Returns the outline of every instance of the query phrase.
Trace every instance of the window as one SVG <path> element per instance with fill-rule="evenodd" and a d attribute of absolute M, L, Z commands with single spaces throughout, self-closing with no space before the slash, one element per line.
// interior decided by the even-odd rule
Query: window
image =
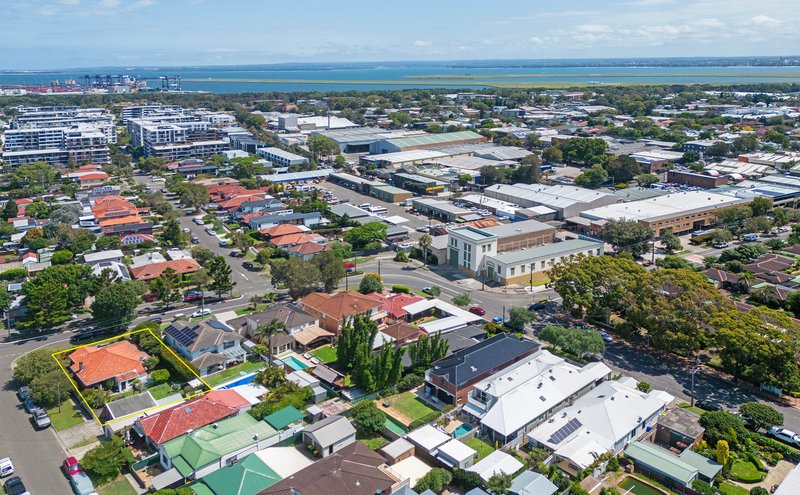
<path fill-rule="evenodd" d="M 228 349 L 234 347 L 236 343 L 235 341 L 232 341 L 228 342 L 224 342 L 223 345 L 223 349 Z"/>
<path fill-rule="evenodd" d="M 510 276 L 514 276 L 515 274 L 515 267 L 511 267 L 510 270 Z"/>

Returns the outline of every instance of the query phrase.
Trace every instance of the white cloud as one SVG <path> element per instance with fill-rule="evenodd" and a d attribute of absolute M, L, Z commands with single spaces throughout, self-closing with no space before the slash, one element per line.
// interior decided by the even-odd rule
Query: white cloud
<path fill-rule="evenodd" d="M 649 7 L 663 5 L 672 4 L 676 3 L 676 0 L 634 0 L 627 3 L 628 6 L 639 7 Z"/>
<path fill-rule="evenodd" d="M 414 46 L 420 47 L 424 47 L 431 46 L 432 42 L 428 40 L 415 40 L 413 43 Z"/>
<path fill-rule="evenodd" d="M 752 18 L 752 22 L 757 25 L 773 26 L 777 25 L 781 23 L 781 21 L 765 15 L 757 15 Z"/>

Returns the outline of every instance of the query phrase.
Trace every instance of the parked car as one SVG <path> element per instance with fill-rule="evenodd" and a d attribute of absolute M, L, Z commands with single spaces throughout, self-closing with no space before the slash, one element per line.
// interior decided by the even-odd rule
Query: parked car
<path fill-rule="evenodd" d="M 29 414 L 32 414 L 33 412 L 37 407 L 32 397 L 30 397 L 24 401 L 24 405 L 26 410 Z"/>
<path fill-rule="evenodd" d="M 433 295 L 433 291 L 432 287 L 423 287 L 422 290 L 422 292 L 430 295 Z"/>
<path fill-rule="evenodd" d="M 212 310 L 207 308 L 206 308 L 195 311 L 191 315 L 192 318 L 197 318 L 207 316 L 213 314 Z"/>
<path fill-rule="evenodd" d="M 230 256 L 233 257 L 242 257 L 242 256 L 241 252 L 237 250 L 234 250 L 230 252 Z"/>
<path fill-rule="evenodd" d="M 608 343 L 613 342 L 614 339 L 613 338 L 611 335 L 604 331 L 600 331 L 599 334 L 604 341 Z"/>
<path fill-rule="evenodd" d="M 247 269 L 248 270 L 252 270 L 254 269 L 254 265 L 253 263 L 248 261 L 244 261 L 242 264 L 243 268 Z"/>
<path fill-rule="evenodd" d="M 43 429 L 49 427 L 51 424 L 51 420 L 49 416 L 45 410 L 41 408 L 35 408 L 32 413 L 32 419 L 34 423 L 38 429 Z"/>
<path fill-rule="evenodd" d="M 222 248 L 229 247 L 229 242 L 226 240 L 220 240 L 219 243 L 219 247 L 224 247 Z"/>
<path fill-rule="evenodd" d="M 213 229 L 214 228 L 209 227 L 205 229 L 205 232 L 209 235 L 214 235 L 215 233 Z"/>
<path fill-rule="evenodd" d="M 479 316 L 483 316 L 486 312 L 484 308 L 477 306 L 473 306 L 469 308 L 470 312 Z"/>
<path fill-rule="evenodd" d="M 151 293 L 148 293 L 144 295 L 143 294 L 142 298 L 144 301 L 149 303 L 155 301 L 155 295 Z"/>
<path fill-rule="evenodd" d="M 193 220 L 196 224 L 201 226 L 205 224 L 205 222 L 200 218 L 194 218 Z"/>
<path fill-rule="evenodd" d="M 775 426 L 769 429 L 767 434 L 772 437 L 785 443 L 791 444 L 796 447 L 800 446 L 800 435 L 790 430 L 780 427 Z"/>
<path fill-rule="evenodd" d="M 91 480 L 85 472 L 81 471 L 75 475 L 70 477 L 69 480 L 75 495 L 96 495 L 96 492 Z"/>
<path fill-rule="evenodd" d="M 31 397 L 31 392 L 29 387 L 27 386 L 22 386 L 18 391 L 18 396 L 20 400 L 24 402 L 26 400 Z"/>
<path fill-rule="evenodd" d="M 192 302 L 201 300 L 203 297 L 203 293 L 202 291 L 192 290 L 188 290 L 184 295 L 184 302 Z"/>
<path fill-rule="evenodd" d="M 192 244 L 197 244 L 200 242 L 198 236 L 194 234 L 192 234 L 190 239 Z"/>
<path fill-rule="evenodd" d="M 7 495 L 29 495 L 29 493 L 25 487 L 20 477 L 18 476 L 13 476 L 6 481 L 4 485 L 5 491 Z"/>
<path fill-rule="evenodd" d="M 154 322 L 158 324 L 158 325 L 162 324 L 163 320 L 162 318 L 158 316 L 154 316 L 147 319 L 146 322 Z"/>
<path fill-rule="evenodd" d="M 759 240 L 759 234 L 755 233 L 749 233 L 742 236 L 742 239 L 747 242 L 754 242 Z"/>
<path fill-rule="evenodd" d="M 698 408 L 703 409 L 707 411 L 722 411 L 724 408 L 723 404 L 714 400 L 708 399 L 703 399 L 702 400 L 698 400 L 695 404 Z"/>
<path fill-rule="evenodd" d="M 503 324 L 503 317 L 501 316 L 496 316 L 492 318 L 492 322 L 496 324 Z"/>
<path fill-rule="evenodd" d="M 717 242 L 713 244 L 713 247 L 717 249 L 723 249 L 728 247 L 728 243 L 726 242 Z"/>
<path fill-rule="evenodd" d="M 9 476 L 14 473 L 14 466 L 9 456 L 4 458 L 0 459 L 0 478 L 4 477 Z"/>
<path fill-rule="evenodd" d="M 546 302 L 542 301 L 533 304 L 528 307 L 528 311 L 538 311 L 542 310 L 546 308 Z"/>
<path fill-rule="evenodd" d="M 65 459 L 62 463 L 62 469 L 66 475 L 70 477 L 82 472 L 82 468 L 77 460 L 74 456 L 70 456 Z"/>

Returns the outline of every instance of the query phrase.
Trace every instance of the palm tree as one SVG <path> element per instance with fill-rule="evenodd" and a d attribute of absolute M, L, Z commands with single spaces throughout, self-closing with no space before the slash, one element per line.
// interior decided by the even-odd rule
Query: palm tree
<path fill-rule="evenodd" d="M 261 302 L 261 296 L 257 295 L 252 295 L 250 299 L 250 304 L 251 302 L 254 312 L 258 307 L 258 303 Z"/>
<path fill-rule="evenodd" d="M 280 331 L 285 330 L 285 323 L 276 319 L 274 319 L 267 324 L 258 327 L 256 332 L 260 337 L 262 342 L 266 339 L 268 343 L 269 366 L 272 366 L 273 350 L 272 341 L 272 337 Z"/>
<path fill-rule="evenodd" d="M 427 262 L 427 254 L 429 249 L 432 245 L 432 238 L 429 234 L 425 233 L 421 237 L 418 244 L 423 251 L 423 262 L 426 266 Z"/>

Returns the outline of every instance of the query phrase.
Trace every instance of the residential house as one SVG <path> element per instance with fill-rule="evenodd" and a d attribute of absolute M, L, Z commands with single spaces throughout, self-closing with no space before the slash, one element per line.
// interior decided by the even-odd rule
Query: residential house
<path fill-rule="evenodd" d="M 474 458 L 477 452 L 458 440 L 454 439 L 440 428 L 432 425 L 425 425 L 405 435 L 405 439 L 413 445 L 415 454 L 429 461 L 437 461 L 450 468 L 467 469 L 473 465 Z"/>
<path fill-rule="evenodd" d="M 265 417 L 264 420 L 277 431 L 282 431 L 294 425 L 302 425 L 305 415 L 297 409 L 291 406 L 288 406 Z"/>
<path fill-rule="evenodd" d="M 423 297 L 413 294 L 407 294 L 403 293 L 391 294 L 385 296 L 377 293 L 371 293 L 367 296 L 383 303 L 383 311 L 392 319 L 399 320 L 408 321 L 408 313 L 405 308 L 413 303 L 425 300 Z"/>
<path fill-rule="evenodd" d="M 92 275 L 99 277 L 106 271 L 110 273 L 114 280 L 121 281 L 129 281 L 131 278 L 127 267 L 123 263 L 103 261 L 96 263 L 92 266 Z"/>
<path fill-rule="evenodd" d="M 467 470 L 477 473 L 486 483 L 493 476 L 497 474 L 502 474 L 513 475 L 525 467 L 524 465 L 514 457 L 507 453 L 500 450 L 495 450 Z"/>
<path fill-rule="evenodd" d="M 360 442 L 353 442 L 342 449 L 318 461 L 304 469 L 258 493 L 258 495 L 362 495 L 393 494 L 402 482 L 391 474 L 386 467 L 383 457 Z"/>
<path fill-rule="evenodd" d="M 200 478 L 226 466 L 235 464 L 241 458 L 249 454 L 271 446 L 278 442 L 277 432 L 265 422 L 257 420 L 249 414 L 241 414 L 199 428 L 159 445 L 159 456 L 161 465 L 167 471 L 160 476 L 168 475 L 174 468 L 181 478 L 189 480 Z"/>
<path fill-rule="evenodd" d="M 308 229 L 307 227 L 290 224 L 280 224 L 260 230 L 260 234 L 264 236 L 268 241 L 285 235 L 307 233 Z"/>
<path fill-rule="evenodd" d="M 539 344 L 531 340 L 521 339 L 506 333 L 499 333 L 493 337 L 456 352 L 451 355 L 433 363 L 430 370 L 426 371 L 424 396 L 450 404 L 465 404 L 469 393 L 476 383 L 507 367 L 528 357 L 539 349 Z"/>
<path fill-rule="evenodd" d="M 511 495 L 553 495 L 558 491 L 558 487 L 554 484 L 545 476 L 539 473 L 530 470 L 526 470 L 521 473 L 513 480 L 508 492 Z"/>
<path fill-rule="evenodd" d="M 151 263 L 136 267 L 130 269 L 131 274 L 135 280 L 148 281 L 159 277 L 166 269 L 170 268 L 180 275 L 197 272 L 201 267 L 197 261 L 193 259 L 182 259 L 180 260 L 172 260 L 156 263 Z"/>
<path fill-rule="evenodd" d="M 702 441 L 705 430 L 700 423 L 698 415 L 683 408 L 672 408 L 663 416 L 659 420 L 655 433 L 655 440 L 657 443 L 681 450 L 697 445 Z"/>
<path fill-rule="evenodd" d="M 286 249 L 286 251 L 290 256 L 294 256 L 306 261 L 313 259 L 318 254 L 329 249 L 331 245 L 315 242 L 306 242 L 306 243 L 295 245 Z"/>
<path fill-rule="evenodd" d="M 669 485 L 685 488 L 690 488 L 696 479 L 710 484 L 722 469 L 722 465 L 689 449 L 685 450 L 678 455 L 671 451 L 648 442 L 636 441 L 629 444 L 624 451 L 626 457 L 634 461 L 637 469 L 647 475 L 653 476 Z"/>
<path fill-rule="evenodd" d="M 141 233 L 132 233 L 128 234 L 125 234 L 120 237 L 120 242 L 122 246 L 126 246 L 137 245 L 141 244 L 145 242 L 154 242 L 155 239 L 153 235 L 149 234 Z"/>
<path fill-rule="evenodd" d="M 312 394 L 311 401 L 316 404 L 323 401 L 327 398 L 327 390 L 321 386 L 320 380 L 316 377 L 311 375 L 304 371 L 294 371 L 286 375 L 286 379 L 295 383 L 301 387 L 308 387 L 312 389 Z"/>
<path fill-rule="evenodd" d="M 236 463 L 217 470 L 201 478 L 191 486 L 193 492 L 197 495 L 254 495 L 260 491 L 273 485 L 281 480 L 280 476 L 258 456 L 257 452 L 248 455 Z"/>
<path fill-rule="evenodd" d="M 294 212 L 290 213 L 270 214 L 252 218 L 248 225 L 251 230 L 262 230 L 271 227 L 284 224 L 303 225 L 307 227 L 312 227 L 323 223 L 323 218 L 321 212 L 315 212 L 301 213 Z"/>
<path fill-rule="evenodd" d="M 610 377 L 611 369 L 602 362 L 594 362 L 581 367 L 569 363 L 545 350 L 541 350 L 475 384 L 468 396 L 464 411 L 480 423 L 481 432 L 503 445 L 513 442 L 517 445 L 522 441 L 523 435 L 605 379 Z"/>
<path fill-rule="evenodd" d="M 321 420 L 305 428 L 302 433 L 303 440 L 303 444 L 307 446 L 311 445 L 310 450 L 321 457 L 327 457 L 337 452 L 356 441 L 356 430 L 347 418 L 338 415 L 334 415 Z"/>
<path fill-rule="evenodd" d="M 202 377 L 225 369 L 229 366 L 238 363 L 243 362 L 246 357 L 246 352 L 241 346 L 241 336 L 227 325 L 215 319 L 192 322 L 174 321 L 164 331 L 165 341 L 181 355 L 192 362 Z"/>
<path fill-rule="evenodd" d="M 124 257 L 124 253 L 118 249 L 113 250 L 108 250 L 84 254 L 84 262 L 91 265 L 102 262 L 121 262 Z"/>
<path fill-rule="evenodd" d="M 84 388 L 104 384 L 110 380 L 113 381 L 113 390 L 120 392 L 128 390 L 135 381 L 146 379 L 147 373 L 142 362 L 149 356 L 130 341 L 122 340 L 111 344 L 102 346 L 91 345 L 79 348 L 67 355 L 72 362 L 70 368 Z"/>
<path fill-rule="evenodd" d="M 418 327 L 409 324 L 403 321 L 396 321 L 388 325 L 380 331 L 382 333 L 390 337 L 396 345 L 403 345 L 417 340 L 422 333 Z"/>
<path fill-rule="evenodd" d="M 591 466 L 599 456 L 607 452 L 618 453 L 629 443 L 654 428 L 661 414 L 674 398 L 665 392 L 656 390 L 645 393 L 636 388 L 637 382 L 629 377 L 616 381 L 606 381 L 578 399 L 574 403 L 528 434 L 531 443 L 551 450 L 562 470 L 571 474 Z"/>
<path fill-rule="evenodd" d="M 316 292 L 310 294 L 300 299 L 299 304 L 304 310 L 318 318 L 320 327 L 339 336 L 346 320 L 360 314 L 368 314 L 371 319 L 380 323 L 386 315 L 381 302 L 357 292 L 343 291 L 331 294 Z"/>
<path fill-rule="evenodd" d="M 240 410 L 249 406 L 249 402 L 234 390 L 213 390 L 203 395 L 196 397 L 152 415 L 140 418 L 134 423 L 133 430 L 150 445 L 155 447 L 202 427 L 239 414 Z"/>
<path fill-rule="evenodd" d="M 332 333 L 320 328 L 318 318 L 294 303 L 285 303 L 272 306 L 265 311 L 249 314 L 229 320 L 227 324 L 243 337 L 255 341 L 262 340 L 257 330 L 263 326 L 267 325 L 274 320 L 283 323 L 285 330 L 273 336 L 272 340 L 273 354 L 279 354 L 286 351 L 293 350 L 299 345 L 304 348 L 317 344 L 333 336 Z"/>

